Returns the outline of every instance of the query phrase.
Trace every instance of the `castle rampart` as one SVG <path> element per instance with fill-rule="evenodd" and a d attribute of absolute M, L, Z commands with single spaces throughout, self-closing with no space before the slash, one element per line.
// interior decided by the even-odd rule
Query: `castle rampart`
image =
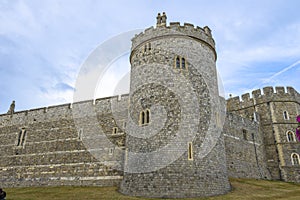
<path fill-rule="evenodd" d="M 94 110 L 99 127 L 107 127 L 102 129 L 109 139 L 116 147 L 124 145 L 124 134 L 115 134 L 112 138 L 112 131 L 113 127 L 119 127 L 117 133 L 121 133 L 124 128 L 122 124 L 127 118 L 128 95 L 120 98 L 119 96 L 73 103 L 30 110 L 0 115 L 0 157 L 1 161 L 0 166 L 0 181 L 3 187 L 50 185 L 117 185 L 122 178 L 122 170 L 113 166 L 117 164 L 121 166 L 123 154 L 115 148 L 111 148 L 107 143 L 98 148 L 93 151 L 101 151 L 105 156 L 103 160 L 95 158 L 91 151 L 84 143 L 85 138 L 91 137 L 93 131 L 90 127 L 96 126 L 92 122 L 90 116 L 86 111 Z M 80 115 L 76 115 L 72 112 L 80 111 L 76 108 L 82 109 L 86 112 L 80 112 Z M 118 116 L 114 122 L 112 122 L 113 112 Z M 84 126 L 81 124 L 76 124 L 78 120 L 84 122 Z M 75 115 L 78 119 L 73 119 Z"/>
<path fill-rule="evenodd" d="M 152 41 L 160 38 L 175 37 L 188 37 L 204 43 L 210 47 L 214 53 L 215 59 L 216 60 L 217 59 L 217 55 L 215 49 L 215 43 L 213 39 L 211 34 L 211 30 L 206 26 L 203 28 L 198 27 L 200 26 L 194 27 L 194 25 L 189 23 L 185 23 L 182 27 L 179 22 L 170 22 L 170 26 L 157 26 L 156 28 L 152 27 L 145 29 L 143 33 L 142 31 L 140 34 L 135 35 L 135 36 L 132 40 L 132 54 L 139 48 L 143 45 Z M 131 54 L 130 59 L 130 61 L 132 56 Z"/>
<path fill-rule="evenodd" d="M 261 89 L 259 89 L 252 91 L 252 98 L 251 98 L 249 93 L 248 93 L 241 95 L 241 98 L 238 96 L 230 98 L 227 101 L 227 107 L 229 111 L 234 111 L 239 110 L 243 108 L 246 108 L 263 103 L 272 101 L 293 102 L 300 102 L 300 94 L 292 87 L 275 87 L 275 91 L 272 87 L 264 87 L 262 92 Z"/>
<path fill-rule="evenodd" d="M 231 113 L 227 113 L 223 129 L 224 138 L 225 142 L 226 158 L 229 176 L 237 178 L 249 178 L 266 179 L 270 179 L 270 175 L 267 169 L 265 151 L 263 143 L 263 139 L 261 134 L 260 127 L 258 123 Z"/>
<path fill-rule="evenodd" d="M 267 162 L 268 167 L 271 173 L 272 179 L 274 179 L 297 182 L 300 182 L 300 177 L 294 174 L 297 170 L 299 171 L 298 167 L 293 165 L 293 161 L 291 159 L 291 154 L 300 152 L 300 144 L 295 140 L 295 130 L 297 126 L 296 117 L 300 112 L 300 95 L 293 87 L 274 87 L 264 87 L 261 91 L 260 89 L 252 91 L 252 99 L 249 93 L 242 95 L 242 98 L 234 97 L 227 100 L 227 110 L 236 114 L 250 119 L 254 119 L 256 113 L 260 114 L 260 118 L 259 122 L 263 137 L 263 141 L 265 146 Z M 287 136 L 288 131 L 294 136 Z"/>

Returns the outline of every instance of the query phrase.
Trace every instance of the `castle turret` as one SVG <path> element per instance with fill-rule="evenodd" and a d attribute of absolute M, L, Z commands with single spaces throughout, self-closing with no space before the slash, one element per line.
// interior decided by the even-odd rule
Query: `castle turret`
<path fill-rule="evenodd" d="M 218 91 L 216 69 L 216 54 L 214 41 L 208 27 L 202 28 L 186 23 L 182 26 L 176 21 L 167 26 L 165 12 L 161 15 L 157 14 L 157 28 L 151 27 L 133 38 L 130 58 L 131 66 L 131 76 L 128 124 L 126 128 L 126 149 L 124 173 L 124 178 L 121 184 L 120 191 L 125 194 L 136 196 L 178 198 L 185 197 L 210 196 L 223 194 L 231 190 L 227 174 L 225 158 L 224 139 L 221 133 L 220 117 L 220 105 Z"/>

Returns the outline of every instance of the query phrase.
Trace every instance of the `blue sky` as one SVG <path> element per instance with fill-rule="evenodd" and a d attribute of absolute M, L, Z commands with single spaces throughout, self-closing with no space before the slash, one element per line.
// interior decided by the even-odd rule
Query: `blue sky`
<path fill-rule="evenodd" d="M 141 28 L 145 28 L 155 25 L 155 18 L 158 12 L 166 11 L 169 21 L 189 22 L 202 27 L 208 25 L 212 30 L 218 53 L 217 67 L 222 78 L 226 97 L 230 94 L 237 95 L 266 86 L 292 86 L 300 92 L 300 14 L 299 9 L 300 1 L 294 0 L 268 0 L 210 1 L 193 0 L 181 1 L 143 0 L 111 1 L 93 0 L 26 0 L 0 0 L 0 113 L 6 113 L 12 100 L 16 100 L 16 110 L 21 110 L 65 103 L 72 102 L 76 78 L 82 65 L 92 51 L 100 44 L 112 37 L 121 33 Z M 124 73 L 129 70 L 127 59 L 121 58 L 102 80 L 107 82 L 102 92 L 97 97 L 113 94 L 113 87 Z"/>

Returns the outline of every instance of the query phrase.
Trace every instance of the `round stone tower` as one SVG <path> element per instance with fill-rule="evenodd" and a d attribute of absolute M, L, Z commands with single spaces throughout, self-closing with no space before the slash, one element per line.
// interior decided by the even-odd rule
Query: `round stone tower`
<path fill-rule="evenodd" d="M 165 12 L 162 15 L 158 14 L 156 27 L 151 27 L 133 38 L 130 58 L 131 66 L 131 74 L 129 112 L 126 130 L 126 148 L 124 168 L 124 177 L 120 187 L 120 192 L 128 195 L 149 197 L 176 198 L 219 195 L 228 192 L 230 188 L 227 173 L 225 156 L 224 139 L 222 133 L 222 112 L 218 90 L 216 67 L 216 54 L 214 41 L 208 27 L 200 28 L 187 23 L 182 26 L 178 22 L 174 22 L 167 26 L 167 18 Z"/>

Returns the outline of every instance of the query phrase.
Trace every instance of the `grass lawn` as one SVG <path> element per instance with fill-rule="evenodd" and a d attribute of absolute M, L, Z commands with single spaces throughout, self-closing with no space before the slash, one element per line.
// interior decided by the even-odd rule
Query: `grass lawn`
<path fill-rule="evenodd" d="M 60 187 L 44 187 L 22 188 L 3 188 L 7 193 L 7 200 L 96 200 L 100 199 L 111 200 L 142 200 L 147 198 L 129 197 L 125 196 L 117 192 L 117 187 L 71 187 L 64 186 Z M 237 199 L 244 200 L 253 199 L 257 200 L 261 199 L 266 200 L 282 199 L 287 200 L 300 200 L 300 184 L 287 183 L 283 182 L 275 181 L 255 180 L 251 179 L 231 179 L 231 183 L 233 188 L 231 192 L 225 195 L 215 197 L 205 198 L 192 198 L 187 200 L 200 200 L 204 199 L 211 200 L 227 200 Z"/>

